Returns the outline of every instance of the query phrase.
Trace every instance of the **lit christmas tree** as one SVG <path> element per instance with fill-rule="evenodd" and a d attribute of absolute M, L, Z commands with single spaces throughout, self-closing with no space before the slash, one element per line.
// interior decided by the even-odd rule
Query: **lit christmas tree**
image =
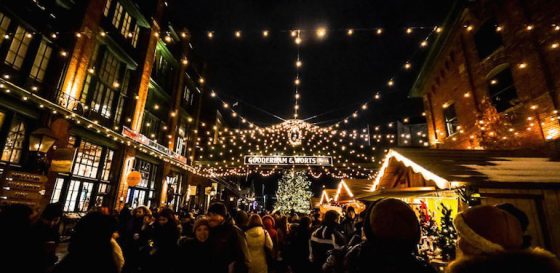
<path fill-rule="evenodd" d="M 454 260 L 456 255 L 455 250 L 457 235 L 453 225 L 453 220 L 451 216 L 452 209 L 448 208 L 442 203 L 441 205 L 442 209 L 441 226 L 440 232 L 438 240 L 438 246 L 441 250 L 441 254 L 442 260 L 447 261 Z"/>
<path fill-rule="evenodd" d="M 289 213 L 293 211 L 300 213 L 308 213 L 310 210 L 310 198 L 312 197 L 312 193 L 310 190 L 310 186 L 311 182 L 304 171 L 292 171 L 286 171 L 278 182 L 277 199 L 275 209 L 284 213 Z"/>

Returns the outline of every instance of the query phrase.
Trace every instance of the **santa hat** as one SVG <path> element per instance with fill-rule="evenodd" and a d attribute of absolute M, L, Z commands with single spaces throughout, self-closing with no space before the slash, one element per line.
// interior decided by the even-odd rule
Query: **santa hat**
<path fill-rule="evenodd" d="M 508 213 L 495 207 L 485 205 L 470 208 L 457 215 L 454 221 L 454 225 L 460 238 L 459 248 L 467 255 L 471 254 L 494 253 L 510 250 L 521 249 L 523 242 L 523 234 L 520 223 L 515 217 Z"/>

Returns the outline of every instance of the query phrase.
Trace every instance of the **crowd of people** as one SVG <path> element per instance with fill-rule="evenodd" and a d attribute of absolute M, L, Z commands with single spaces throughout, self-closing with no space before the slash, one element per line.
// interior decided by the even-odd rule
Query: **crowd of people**
<path fill-rule="evenodd" d="M 168 207 L 152 210 L 143 206 L 122 209 L 117 216 L 101 211 L 91 211 L 81 218 L 74 228 L 66 255 L 59 260 L 56 254 L 56 247 L 59 243 L 58 224 L 62 216 L 62 207 L 58 204 L 50 204 L 38 218 L 29 207 L 18 205 L 4 207 L 0 212 L 0 241 L 3 247 L 0 256 L 3 272 L 47 272 L 64 273 L 69 272 L 146 273 L 198 272 L 225 273 L 320 273 L 357 273 L 368 272 L 391 273 L 429 273 L 437 271 L 417 254 L 420 237 L 420 226 L 416 214 L 409 205 L 397 199 L 378 200 L 358 215 L 350 206 L 342 214 L 332 209 L 321 216 L 318 211 L 307 215 L 293 213 L 250 213 L 236 209 L 228 210 L 223 203 L 212 203 L 205 214 L 183 211 L 177 214 Z M 457 259 L 448 264 L 444 271 L 452 273 L 496 272 L 527 273 L 560 273 L 560 261 L 551 253 L 542 249 L 532 248 L 526 232 L 528 224 L 527 217 L 512 205 L 484 206 L 471 207 L 458 214 L 453 222 L 459 237 L 457 244 Z"/>

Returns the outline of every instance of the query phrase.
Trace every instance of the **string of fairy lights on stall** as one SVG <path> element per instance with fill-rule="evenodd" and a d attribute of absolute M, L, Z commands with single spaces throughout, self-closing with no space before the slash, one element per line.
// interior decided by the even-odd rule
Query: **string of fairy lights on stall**
<path fill-rule="evenodd" d="M 243 175 L 252 170 L 242 170 L 238 168 L 232 168 L 224 172 L 216 171 L 226 169 L 214 169 L 206 170 L 199 166 L 191 166 L 167 159 L 165 155 L 158 154 L 149 147 L 142 144 L 132 142 L 117 131 L 118 128 L 108 128 L 100 125 L 97 121 L 84 118 L 56 104 L 52 104 L 33 93 L 39 91 L 37 86 L 29 87 L 33 92 L 21 90 L 10 82 L 10 74 L 3 74 L 0 89 L 9 94 L 12 90 L 18 90 L 22 101 L 35 101 L 41 109 L 49 110 L 56 114 L 64 114 L 65 118 L 79 124 L 83 124 L 87 128 L 111 138 L 117 141 L 157 156 L 161 159 L 184 168 L 189 171 L 207 176 Z M 211 91 L 210 96 L 214 97 L 220 101 L 224 109 L 230 109 L 232 117 L 238 117 L 242 123 L 248 123 L 249 130 L 233 130 L 234 134 L 252 135 L 256 132 L 276 132 L 282 128 L 282 124 L 263 128 L 252 123 L 231 108 L 229 103 L 218 95 L 215 91 Z M 381 96 L 377 91 L 372 97 L 373 99 L 366 102 L 349 116 L 331 126 L 325 128 L 313 127 L 315 132 L 321 132 L 326 136 L 337 135 L 336 129 L 342 124 L 348 123 L 350 118 L 357 118 L 359 112 L 367 110 L 369 104 L 373 101 L 379 100 Z M 349 28 L 343 31 L 349 36 L 362 32 L 372 32 L 381 36 L 386 30 L 382 28 L 364 29 L 355 29 Z M 29 38 L 39 35 L 56 39 L 68 33 L 55 32 L 47 34 L 39 32 L 27 32 L 24 37 Z M 302 33 L 308 33 L 312 30 L 289 30 L 290 36 L 294 38 L 294 42 L 298 45 L 302 43 Z M 344 30 L 338 29 L 319 28 L 314 31 L 319 38 L 325 37 L 327 32 L 340 32 Z M 428 36 L 420 42 L 420 47 L 428 47 L 429 39 L 434 33 L 440 33 L 442 29 L 438 27 L 434 27 Z M 334 167 L 331 171 L 323 167 L 322 171 L 333 176 L 344 177 L 341 169 Z M 167 32 L 152 34 L 158 37 L 162 36 L 165 43 L 172 43 L 175 39 Z M 528 123 L 527 130 L 531 130 L 535 126 L 542 126 L 542 124 L 536 124 L 534 120 L 541 120 L 529 115 L 526 119 Z M 59 56 L 63 58 L 68 57 L 69 52 L 63 48 L 57 47 Z M 560 49 L 560 45 L 557 41 L 553 41 L 548 48 L 552 50 Z M 530 64 L 526 62 L 517 63 L 517 69 L 526 69 Z M 523 30 L 529 32 L 534 30 L 537 26 L 528 23 Z M 552 24 L 545 28 L 552 27 L 551 31 L 560 32 L 560 25 Z M 411 61 L 405 61 L 403 67 L 406 70 L 412 69 Z M 296 95 L 295 108 L 299 106 L 300 95 L 296 87 Z M 270 175 L 278 168 L 274 167 L 271 171 L 262 170 L 261 175 Z M 395 77 L 391 77 L 387 82 L 387 87 L 395 85 Z M 268 30 L 262 30 L 262 35 L 265 39 L 273 33 Z M 16 33 L 5 33 L 3 38 L 7 40 L 14 37 Z M 553 110 L 550 116 L 551 119 L 558 119 L 558 110 Z M 242 31 L 234 31 L 234 36 L 237 40 L 242 38 Z M 205 84 L 205 79 L 199 73 L 197 82 L 201 85 Z M 80 32 L 71 33 L 79 40 L 86 33 Z M 406 34 L 412 34 L 417 27 L 410 27 L 405 29 Z M 473 24 L 464 26 L 465 31 L 470 32 L 474 30 Z M 215 30 L 207 33 L 209 39 L 213 39 L 216 34 Z M 496 32 L 504 31 L 504 25 L 496 25 Z M 181 60 L 182 65 L 188 65 L 188 60 L 185 55 Z M 136 34 L 132 32 L 128 32 L 125 37 L 132 39 Z M 100 31 L 98 36 L 105 37 L 110 32 Z M 368 175 L 369 170 L 364 169 L 362 173 L 354 173 L 358 175 Z M 184 39 L 188 38 L 187 32 L 181 32 L 180 37 Z M 539 105 L 530 105 L 530 109 L 535 112 Z M 300 67 L 302 63 L 298 56 L 296 67 Z M 358 156 L 367 159 L 367 155 L 359 152 Z M 338 146 L 330 138 L 325 142 L 332 142 L 334 147 Z M 470 98 L 470 92 L 466 92 L 464 98 Z M 512 136 L 517 136 L 518 132 L 511 131 Z M 90 68 L 88 72 L 93 73 L 95 68 Z M 314 177 L 322 175 L 311 172 Z M 299 72 L 295 80 L 299 82 Z M 279 139 L 272 139 L 276 144 Z M 460 127 L 458 133 L 463 133 Z M 296 109 L 294 116 L 298 114 Z M 358 170 L 363 168 L 357 166 Z M 130 118 L 126 118 L 129 123 Z M 243 135 L 238 137 L 243 139 Z"/>

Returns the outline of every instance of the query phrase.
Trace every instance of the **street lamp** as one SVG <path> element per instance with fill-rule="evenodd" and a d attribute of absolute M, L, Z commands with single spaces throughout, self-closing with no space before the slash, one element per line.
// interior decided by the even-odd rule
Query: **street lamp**
<path fill-rule="evenodd" d="M 50 129 L 46 128 L 41 128 L 32 132 L 29 138 L 29 151 L 44 154 L 46 154 L 54 144 L 56 140 L 56 138 Z"/>
<path fill-rule="evenodd" d="M 41 128 L 34 131 L 30 134 L 29 141 L 29 152 L 32 153 L 34 160 L 31 161 L 34 165 L 36 169 L 41 171 L 46 172 L 48 164 L 46 154 L 54 144 L 57 138 L 50 129 L 46 128 Z"/>

